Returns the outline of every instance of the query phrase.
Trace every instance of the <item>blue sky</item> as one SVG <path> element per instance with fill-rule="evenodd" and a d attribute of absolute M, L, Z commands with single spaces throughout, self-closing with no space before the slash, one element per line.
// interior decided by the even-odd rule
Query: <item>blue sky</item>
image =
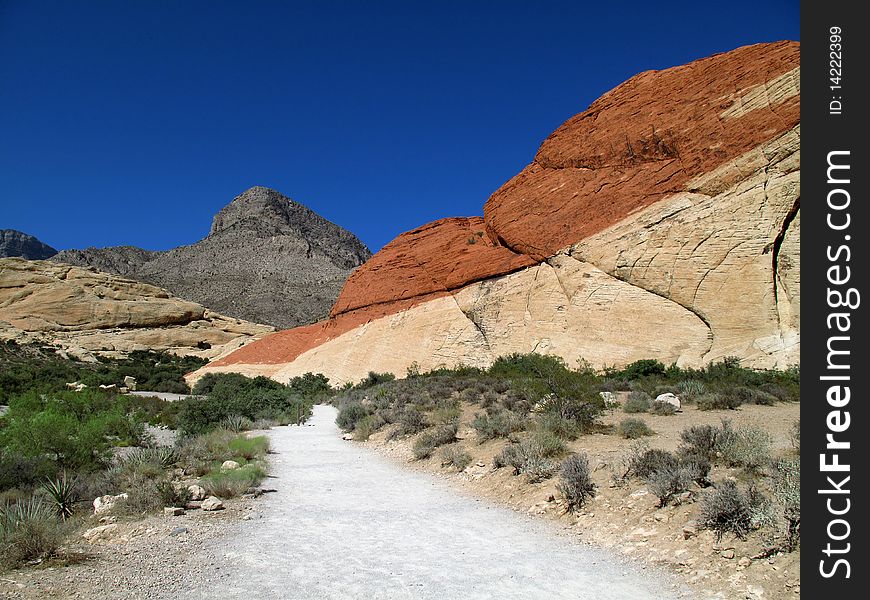
<path fill-rule="evenodd" d="M 273 187 L 355 233 L 375 251 L 401 232 L 438 218 L 480 214 L 489 195 L 531 161 L 541 141 L 565 120 L 584 109 L 600 95 L 641 70 L 664 68 L 751 43 L 799 38 L 799 1 L 666 2 L 414 2 L 89 0 L 85 2 L 0 0 L 0 228 L 20 229 L 59 249 L 128 244 L 156 250 L 192 243 L 206 236 L 213 214 L 252 184 Z"/>

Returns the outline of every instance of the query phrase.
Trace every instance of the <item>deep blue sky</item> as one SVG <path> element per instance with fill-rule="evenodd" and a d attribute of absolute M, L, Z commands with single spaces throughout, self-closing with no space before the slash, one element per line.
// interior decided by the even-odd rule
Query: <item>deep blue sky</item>
<path fill-rule="evenodd" d="M 0 227 L 24 230 L 58 249 L 128 244 L 159 250 L 194 242 L 206 235 L 213 214 L 252 184 L 273 187 L 355 233 L 375 251 L 397 234 L 436 218 L 480 214 L 487 196 L 531 161 L 541 141 L 567 118 L 584 109 L 600 95 L 641 70 L 664 68 L 751 43 L 799 38 L 799 1 L 666 2 L 428 2 L 358 2 L 91 0 L 81 1 L 0 0 Z"/>

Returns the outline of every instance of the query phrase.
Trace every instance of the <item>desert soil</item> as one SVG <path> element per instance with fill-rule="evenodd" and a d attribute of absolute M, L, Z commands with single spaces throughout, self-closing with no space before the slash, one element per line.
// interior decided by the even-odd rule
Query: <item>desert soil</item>
<path fill-rule="evenodd" d="M 334 424 L 335 409 L 319 406 L 308 426 L 278 428 L 269 433 L 275 454 L 270 457 L 272 477 L 263 485 L 277 490 L 256 500 L 231 502 L 226 512 L 206 514 L 196 510 L 180 517 L 155 517 L 124 524 L 122 535 L 96 546 L 75 545 L 69 549 L 91 555 L 70 566 L 43 566 L 6 573 L 0 581 L 0 597 L 11 598 L 237 598 L 465 598 L 677 599 L 699 597 L 662 568 L 617 553 L 583 544 L 576 535 L 566 535 L 549 520 L 534 518 L 472 495 L 426 473 L 416 472 L 359 444 L 342 441 Z"/>

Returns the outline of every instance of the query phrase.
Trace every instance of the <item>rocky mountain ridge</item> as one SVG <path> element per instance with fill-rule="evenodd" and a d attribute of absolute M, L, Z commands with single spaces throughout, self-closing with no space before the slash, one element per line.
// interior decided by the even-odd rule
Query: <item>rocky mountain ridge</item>
<path fill-rule="evenodd" d="M 12 229 L 4 229 L 0 231 L 0 258 L 13 257 L 18 257 L 33 260 L 40 260 L 49 258 L 55 255 L 58 251 L 31 235 Z"/>
<path fill-rule="evenodd" d="M 62 251 L 51 259 L 57 262 L 92 267 L 159 286 L 182 298 L 196 302 L 223 314 L 283 328 L 303 325 L 325 317 L 350 273 L 371 256 L 370 252 L 353 234 L 321 217 L 306 207 L 269 188 L 253 187 L 238 196 L 215 216 L 208 236 L 197 243 L 162 252 L 154 252 L 127 246 L 110 248 Z"/>

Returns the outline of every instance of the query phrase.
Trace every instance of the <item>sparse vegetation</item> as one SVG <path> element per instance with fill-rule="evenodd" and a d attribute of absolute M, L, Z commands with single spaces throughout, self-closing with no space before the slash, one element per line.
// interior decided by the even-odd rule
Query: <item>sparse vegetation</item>
<path fill-rule="evenodd" d="M 700 511 L 699 526 L 715 531 L 718 541 L 722 538 L 725 533 L 731 533 L 742 540 L 750 530 L 757 527 L 768 519 L 769 507 L 769 502 L 754 485 L 750 485 L 745 492 L 741 492 L 733 480 L 724 480 L 717 485 L 713 491 L 705 495 Z"/>
<path fill-rule="evenodd" d="M 437 425 L 422 432 L 415 441 L 413 447 L 413 453 L 415 458 L 419 460 L 429 458 L 438 447 L 454 442 L 456 439 L 457 425 L 454 423 Z"/>
<path fill-rule="evenodd" d="M 442 466 L 453 466 L 459 471 L 463 470 L 471 463 L 472 459 L 471 455 L 457 444 L 454 443 L 446 446 L 441 450 Z"/>
<path fill-rule="evenodd" d="M 626 418 L 621 421 L 617 427 L 618 433 L 623 437 L 627 439 L 637 439 L 646 436 L 650 436 L 654 434 L 653 430 L 641 419 L 637 418 Z"/>
<path fill-rule="evenodd" d="M 651 399 L 648 393 L 641 390 L 635 390 L 630 393 L 623 407 L 624 412 L 629 413 L 640 413 L 647 412 L 651 407 Z"/>
<path fill-rule="evenodd" d="M 596 486 L 592 481 L 587 455 L 578 453 L 570 456 L 562 462 L 560 470 L 560 481 L 557 488 L 565 499 L 568 511 L 576 511 L 582 508 L 596 493 Z"/>

